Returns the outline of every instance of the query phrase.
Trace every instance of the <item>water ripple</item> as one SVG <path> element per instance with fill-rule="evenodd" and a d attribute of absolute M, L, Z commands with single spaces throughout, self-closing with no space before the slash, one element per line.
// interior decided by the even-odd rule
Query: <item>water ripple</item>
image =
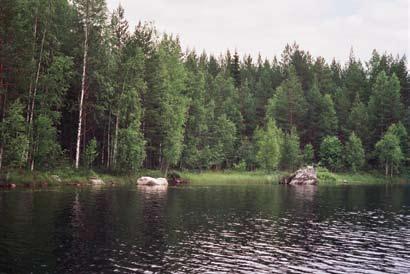
<path fill-rule="evenodd" d="M 216 188 L 129 188 L 68 190 L 51 192 L 16 192 L 0 193 L 0 272 L 10 273 L 34 272 L 81 273 L 99 272 L 140 273 L 355 273 L 410 273 L 410 194 L 408 188 L 387 189 L 383 187 L 372 188 L 327 188 L 299 190 L 271 186 L 241 187 L 232 186 Z"/>

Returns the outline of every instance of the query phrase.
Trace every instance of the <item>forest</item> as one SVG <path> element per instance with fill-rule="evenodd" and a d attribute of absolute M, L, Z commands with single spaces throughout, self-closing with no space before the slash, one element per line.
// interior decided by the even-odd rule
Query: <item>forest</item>
<path fill-rule="evenodd" d="M 410 165 L 410 88 L 406 57 L 374 50 L 369 60 L 363 61 L 357 58 L 352 50 L 346 63 L 315 57 L 292 41 L 273 59 L 248 55 L 240 56 L 233 48 L 219 55 L 182 49 L 178 36 L 160 33 L 151 22 L 140 22 L 134 29 L 126 20 L 121 6 L 110 13 L 104 0 L 1 0 L 0 12 L 0 169 L 52 170 L 61 166 L 71 166 L 76 169 L 93 169 L 120 174 L 135 172 L 142 169 L 159 169 L 166 173 L 169 169 L 188 170 L 293 170 L 305 164 L 316 164 L 334 171 L 354 172 L 376 170 L 383 174 L 390 175 L 408 172 Z"/>

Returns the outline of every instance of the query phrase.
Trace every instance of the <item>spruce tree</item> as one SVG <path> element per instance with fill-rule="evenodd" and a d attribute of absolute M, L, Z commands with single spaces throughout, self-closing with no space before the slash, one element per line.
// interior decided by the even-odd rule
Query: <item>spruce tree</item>
<path fill-rule="evenodd" d="M 303 131 L 303 119 L 305 114 L 306 108 L 306 101 L 304 97 L 301 85 L 296 75 L 295 70 L 291 68 L 288 73 L 289 73 L 289 78 L 282 83 L 277 89 L 275 95 L 269 100 L 268 107 L 267 119 L 274 118 L 277 122 L 279 127 L 286 132 L 290 132 L 292 127 L 296 127 L 298 130 Z"/>

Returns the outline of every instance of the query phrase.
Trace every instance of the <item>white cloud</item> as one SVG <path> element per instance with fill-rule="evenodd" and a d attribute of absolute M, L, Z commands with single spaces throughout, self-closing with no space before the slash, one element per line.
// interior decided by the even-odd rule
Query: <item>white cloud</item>
<path fill-rule="evenodd" d="M 109 9 L 114 9 L 121 1 L 131 25 L 135 25 L 138 21 L 154 21 L 159 30 L 178 34 L 184 47 L 194 48 L 201 52 L 204 48 L 208 53 L 218 54 L 228 49 L 236 49 L 241 53 L 250 53 L 255 56 L 260 52 L 263 56 L 271 58 L 275 55 L 279 56 L 286 44 L 295 41 L 304 49 L 309 50 L 314 56 L 323 55 L 328 61 L 334 57 L 343 62 L 347 59 L 351 47 L 355 48 L 355 55 L 364 60 L 368 59 L 373 49 L 383 52 L 409 55 L 409 4 L 407 0 L 348 0 L 343 2 L 336 0 L 293 0 L 283 1 L 261 0 L 154 0 L 108 0 Z"/>

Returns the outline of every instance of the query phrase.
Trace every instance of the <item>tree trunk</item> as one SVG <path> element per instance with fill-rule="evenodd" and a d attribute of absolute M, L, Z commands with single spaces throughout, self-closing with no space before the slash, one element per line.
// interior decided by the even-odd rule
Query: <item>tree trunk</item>
<path fill-rule="evenodd" d="M 104 140 L 105 136 L 105 129 L 104 127 L 102 138 L 103 138 L 102 147 L 101 152 L 102 150 L 101 157 L 101 166 L 104 167 L 105 163 L 105 144 Z"/>
<path fill-rule="evenodd" d="M 109 115 L 108 125 L 107 138 L 107 166 L 106 164 L 107 169 L 109 169 L 111 164 L 111 141 L 110 137 L 111 129 L 111 110 L 110 108 Z"/>
<path fill-rule="evenodd" d="M 32 58 L 31 62 L 32 66 L 34 66 L 35 60 L 35 53 L 37 36 L 38 16 L 37 17 L 38 10 L 37 8 L 33 29 L 33 37 L 32 54 Z M 33 73 L 31 73 L 29 87 L 28 96 L 27 109 L 26 118 L 26 122 L 29 123 L 30 115 L 31 103 L 33 79 Z"/>
<path fill-rule="evenodd" d="M 388 168 L 388 162 L 386 160 L 385 167 L 385 175 L 387 178 L 388 175 L 389 166 Z"/>
<path fill-rule="evenodd" d="M 169 168 L 169 164 L 165 159 L 164 162 L 163 160 L 161 164 L 160 162 L 160 168 L 162 172 L 163 173 L 165 178 L 167 177 L 167 175 Z"/>
<path fill-rule="evenodd" d="M 87 129 L 87 119 L 86 106 L 85 109 L 83 111 L 83 127 L 82 131 L 83 149 L 85 149 L 87 145 L 86 141 Z"/>
<path fill-rule="evenodd" d="M 0 144 L 0 171 L 2 169 L 2 165 L 3 155 L 4 147 L 3 149 L 3 144 Z"/>
<path fill-rule="evenodd" d="M 88 27 L 86 23 L 84 27 L 85 31 L 84 46 L 83 63 L 82 82 L 81 86 L 81 90 L 79 106 L 79 118 L 78 123 L 77 138 L 76 149 L 75 168 L 77 169 L 79 168 L 80 152 L 81 130 L 82 132 L 83 105 L 85 90 L 86 73 L 87 65 L 88 43 Z"/>
<path fill-rule="evenodd" d="M 119 114 L 118 112 L 116 116 L 115 129 L 114 141 L 113 154 L 113 160 L 112 162 L 114 169 L 116 165 L 117 152 L 118 142 L 119 120 Z"/>
<path fill-rule="evenodd" d="M 2 106 L 1 121 L 3 124 L 5 117 L 5 113 L 7 97 L 7 90 L 5 90 L 5 91 L 2 102 Z M 0 171 L 2 168 L 2 163 L 4 151 L 4 145 L 2 141 L 0 144 Z"/>
<path fill-rule="evenodd" d="M 30 170 L 33 170 L 34 166 L 34 139 L 32 138 L 33 132 L 33 121 L 36 97 L 37 92 L 42 60 L 44 48 L 45 39 L 47 31 L 46 27 L 43 32 L 42 40 L 41 42 L 39 59 L 38 61 L 34 86 L 31 98 L 31 101 L 29 115 L 29 126 L 28 124 L 29 130 L 28 134 L 29 144 L 28 158 L 29 162 Z M 32 142 L 30 145 L 30 141 Z"/>

